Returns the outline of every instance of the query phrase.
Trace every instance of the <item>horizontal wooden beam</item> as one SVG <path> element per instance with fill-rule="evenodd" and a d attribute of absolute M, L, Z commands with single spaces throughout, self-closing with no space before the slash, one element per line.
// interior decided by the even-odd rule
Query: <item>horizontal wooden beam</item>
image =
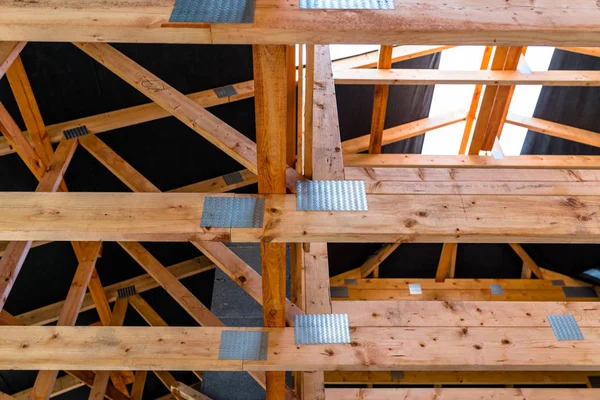
<path fill-rule="evenodd" d="M 434 117 L 429 117 L 390 128 L 384 129 L 382 139 L 382 144 L 385 145 L 403 140 L 423 134 L 429 131 L 433 130 L 464 121 L 466 117 L 467 110 L 458 110 L 456 111 Z M 344 155 L 344 160 L 346 154 L 350 154 L 357 153 L 368 150 L 369 146 L 370 135 L 367 134 L 362 136 L 342 142 L 342 148 Z"/>
<path fill-rule="evenodd" d="M 80 4 L 65 0 L 44 0 L 26 5 L 16 1 L 4 2 L 0 8 L 0 37 L 6 40 L 49 41 L 82 41 L 180 43 L 245 43 L 276 44 L 313 43 L 424 44 L 501 45 L 600 46 L 599 11 L 593 1 L 574 0 L 567 3 L 557 0 L 551 0 L 525 7 L 520 4 L 503 4 L 489 0 L 485 2 L 471 2 L 467 0 L 454 0 L 443 2 L 429 0 L 397 6 L 395 10 L 349 10 L 301 9 L 296 2 L 283 6 L 281 2 L 258 1 L 252 24 L 175 24 L 168 22 L 174 6 L 171 2 L 134 2 L 94 3 L 82 8 Z"/>
<path fill-rule="evenodd" d="M 504 86 L 523 85 L 566 86 L 600 86 L 600 71 L 547 71 L 524 73 L 509 70 L 505 71 L 485 70 L 463 71 L 432 70 L 424 69 L 420 70 L 400 69 L 350 69 L 335 71 L 334 78 L 336 84 L 366 85 L 411 85 L 464 84 Z"/>
<path fill-rule="evenodd" d="M 391 62 L 395 63 L 437 53 L 451 48 L 455 46 L 429 46 L 407 45 L 405 46 L 394 46 L 392 50 Z M 379 51 L 375 51 L 337 60 L 332 63 L 333 71 L 350 69 L 355 68 L 373 68 L 377 66 L 379 55 Z"/>
<path fill-rule="evenodd" d="M 565 371 L 548 371 L 544 372 L 532 371 L 496 371 L 492 372 L 480 371 L 325 371 L 325 381 L 329 385 L 364 384 L 449 384 L 482 385 L 517 384 L 555 384 L 559 385 L 572 384 L 587 384 L 588 375 L 596 373 Z"/>
<path fill-rule="evenodd" d="M 517 400 L 521 399 L 534 400 L 563 399 L 574 399 L 591 400 L 600 397 L 600 389 L 572 389 L 524 388 L 520 389 L 510 388 L 499 389 L 481 388 L 439 388 L 431 389 L 417 388 L 395 389 L 384 388 L 368 389 L 340 389 L 332 388 L 326 390 L 326 400 L 346 400 L 350 399 L 371 400 L 391 400 L 395 399 L 414 400 L 478 400 L 486 398 L 502 400 Z"/>
<path fill-rule="evenodd" d="M 377 195 L 367 195 L 369 211 L 343 212 L 297 211 L 295 195 L 266 195 L 263 228 L 204 228 L 200 226 L 205 194 L 169 193 L 35 193 L 1 192 L 0 197 L 0 240 L 26 240 L 185 241 L 201 240 L 243 242 L 414 242 L 517 243 L 597 243 L 600 237 L 600 227 L 597 210 L 600 206 L 600 196 L 569 197 L 557 196 L 517 196 Z M 210 194 L 217 197 L 233 195 Z"/>
<path fill-rule="evenodd" d="M 503 158 L 496 158 L 492 156 L 466 155 L 434 155 L 412 154 L 344 154 L 344 163 L 346 167 L 354 167 L 373 168 L 377 167 L 398 168 L 494 168 L 505 168 L 558 169 L 600 169 L 600 156 L 591 156 L 537 155 L 504 156 Z"/>
<path fill-rule="evenodd" d="M 225 370 L 229 371 L 340 370 L 419 370 L 427 369 L 444 370 L 530 370 L 543 371 L 547 370 L 588 371 L 597 370 L 600 363 L 600 354 L 596 351 L 600 343 L 600 328 L 581 327 L 585 341 L 558 341 L 550 326 L 529 328 L 515 327 L 432 327 L 414 328 L 392 327 L 358 327 L 351 330 L 351 344 L 295 345 L 293 328 L 153 327 L 39 327 L 35 326 L 21 327 L 1 326 L 0 331 L 0 369 L 32 369 L 137 370 Z M 225 330 L 268 331 L 267 361 L 218 359 L 221 335 Z"/>

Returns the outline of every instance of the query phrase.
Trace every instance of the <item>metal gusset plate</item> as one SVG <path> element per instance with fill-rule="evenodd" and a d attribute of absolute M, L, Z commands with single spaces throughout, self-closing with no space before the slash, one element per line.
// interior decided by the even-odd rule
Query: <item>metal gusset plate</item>
<path fill-rule="evenodd" d="M 89 134 L 89 132 L 86 126 L 84 125 L 73 128 L 62 131 L 66 139 L 71 139 Z"/>
<path fill-rule="evenodd" d="M 218 98 L 222 98 L 229 97 L 236 95 L 237 95 L 237 92 L 233 85 L 229 85 L 227 86 L 221 87 L 214 89 L 214 91 Z"/>
<path fill-rule="evenodd" d="M 176 0 L 175 5 L 169 20 L 171 22 L 226 23 L 252 23 L 254 19 L 255 4 L 255 0 Z"/>
<path fill-rule="evenodd" d="M 297 210 L 302 211 L 368 211 L 368 206 L 365 185 L 364 181 L 338 181 L 326 180 L 322 181 L 298 180 L 296 185 L 297 193 Z"/>
<path fill-rule="evenodd" d="M 387 9 L 391 10 L 395 9 L 395 5 L 394 0 L 300 0 L 300 8 L 309 9 Z"/>
<path fill-rule="evenodd" d="M 548 315 L 547 317 L 550 324 L 552 328 L 557 340 L 561 341 L 568 340 L 584 340 L 583 335 L 575 319 L 570 313 L 566 315 Z"/>
<path fill-rule="evenodd" d="M 551 280 L 552 287 L 553 286 L 565 286 L 565 284 L 564 280 Z"/>
<path fill-rule="evenodd" d="M 413 283 L 408 285 L 410 295 L 421 295 L 422 293 L 422 289 L 420 284 L 418 283 Z"/>
<path fill-rule="evenodd" d="M 206 197 L 204 203 L 201 225 L 203 227 L 234 228 L 258 228 L 262 227 L 264 215 L 264 198 L 248 197 L 249 198 L 226 197 Z"/>
<path fill-rule="evenodd" d="M 330 344 L 351 343 L 348 314 L 306 314 L 304 315 L 295 315 L 295 345 L 322 344 Z"/>
<path fill-rule="evenodd" d="M 219 352 L 219 359 L 224 360 L 267 360 L 268 332 L 260 331 L 249 331 L 227 330 L 223 330 L 221 336 L 221 340 Z"/>
<path fill-rule="evenodd" d="M 348 287 L 344 286 L 331 286 L 330 289 L 330 294 L 332 298 L 348 298 L 349 296 L 349 292 Z"/>
<path fill-rule="evenodd" d="M 238 171 L 223 176 L 224 182 L 228 185 L 232 185 L 243 181 L 244 180 L 241 173 Z"/>
<path fill-rule="evenodd" d="M 118 298 L 126 298 L 134 295 L 137 293 L 134 284 L 123 288 L 120 288 L 117 290 Z"/>
<path fill-rule="evenodd" d="M 502 285 L 498 284 L 490 284 L 490 289 L 492 294 L 495 295 L 503 295 L 504 293 Z"/>
<path fill-rule="evenodd" d="M 574 286 L 563 286 L 563 292 L 566 298 L 592 298 L 599 297 L 595 290 L 593 286 L 580 286 L 582 287 Z"/>

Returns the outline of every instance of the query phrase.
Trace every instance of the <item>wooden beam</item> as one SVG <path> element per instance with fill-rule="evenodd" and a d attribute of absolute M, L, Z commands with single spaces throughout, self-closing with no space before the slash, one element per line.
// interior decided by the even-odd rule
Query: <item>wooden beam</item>
<path fill-rule="evenodd" d="M 180 382 L 176 382 L 171 388 L 171 390 L 175 395 L 184 400 L 211 400 L 208 396 L 203 395 L 203 394 L 187 385 Z"/>
<path fill-rule="evenodd" d="M 288 94 L 286 71 L 286 47 L 281 45 L 257 46 L 253 47 L 253 61 L 255 81 L 255 108 L 258 155 L 258 193 L 286 193 L 286 133 L 288 114 Z M 284 327 L 286 311 L 285 301 L 286 269 L 286 244 L 261 243 L 261 252 L 262 292 L 264 323 L 264 327 Z M 267 372 L 266 377 L 266 396 L 267 400 L 283 399 L 285 391 L 285 372 Z"/>
<path fill-rule="evenodd" d="M 444 282 L 448 276 L 453 262 L 453 256 L 455 253 L 456 243 L 444 243 L 442 249 L 441 255 L 439 261 L 435 279 L 436 282 Z"/>
<path fill-rule="evenodd" d="M 0 6 L 0 36 L 6 40 L 51 41 L 91 41 L 153 43 L 194 43 L 235 44 L 244 43 L 277 44 L 312 43 L 385 44 L 404 43 L 408 44 L 495 45 L 599 46 L 597 21 L 599 16 L 594 4 L 583 0 L 570 1 L 568 5 L 560 1 L 552 0 L 526 8 L 516 4 L 500 7 L 494 2 L 474 3 L 464 0 L 454 0 L 442 3 L 434 0 L 427 0 L 418 4 L 411 4 L 391 10 L 375 12 L 371 10 L 350 10 L 352 18 L 347 18 L 349 10 L 305 10 L 298 7 L 273 7 L 271 3 L 257 4 L 253 24 L 199 24 L 194 26 L 168 23 L 173 8 L 173 4 L 145 4 L 115 3 L 108 7 L 102 4 L 91 4 L 83 10 L 76 5 L 67 1 L 42 2 L 26 6 L 20 3 L 7 3 Z"/>
<path fill-rule="evenodd" d="M 548 135 L 596 147 L 600 147 L 600 141 L 598 133 L 591 131 L 577 128 L 537 118 L 527 117 L 509 113 L 506 122 L 510 124 L 522 127 Z"/>
<path fill-rule="evenodd" d="M 524 329 L 520 327 L 496 327 L 492 328 L 475 326 L 406 328 L 357 327 L 352 330 L 352 344 L 295 346 L 293 328 L 227 328 L 227 330 L 265 330 L 269 331 L 268 358 L 264 361 L 219 360 L 218 355 L 222 328 L 210 327 L 158 327 L 151 329 L 144 327 L 30 327 L 0 326 L 0 369 L 53 369 L 57 368 L 105 370 L 135 369 L 140 370 L 261 370 L 277 371 L 294 370 L 421 370 L 425 368 L 440 370 L 536 370 L 597 371 L 600 355 L 595 351 L 600 343 L 600 328 L 580 327 L 585 340 L 564 342 L 557 341 L 551 327 L 545 325 Z M 371 360 L 366 366 L 365 359 Z"/>
<path fill-rule="evenodd" d="M 400 246 L 400 243 L 390 243 L 383 246 L 373 254 L 359 267 L 335 276 L 330 279 L 331 285 L 335 285 L 342 284 L 347 279 L 355 279 L 366 278 L 371 273 Z"/>
<path fill-rule="evenodd" d="M 434 117 L 430 117 L 383 130 L 382 145 L 385 145 L 403 140 L 423 134 L 428 131 L 433 130 L 464 121 L 465 120 L 466 110 L 460 110 Z M 342 143 L 342 147 L 344 155 L 357 153 L 368 150 L 369 146 L 369 135 L 364 135 L 356 138 L 347 140 Z"/>
<path fill-rule="evenodd" d="M 346 167 L 355 167 L 372 168 L 376 167 L 399 168 L 449 168 L 453 169 L 460 168 L 520 168 L 543 169 L 595 169 L 600 168 L 600 156 L 588 156 L 536 155 L 504 156 L 501 160 L 491 156 L 467 155 L 453 155 L 447 156 L 443 155 L 401 154 L 381 154 L 377 155 L 363 154 L 344 154 L 344 163 Z"/>
<path fill-rule="evenodd" d="M 497 137 L 498 132 L 501 128 L 504 120 L 508 111 L 508 105 L 511 94 L 511 87 L 487 86 L 485 90 L 472 137 L 468 152 L 469 155 L 478 155 L 480 150 L 489 150 L 492 146 L 486 147 L 490 139 Z M 522 51 L 522 47 L 502 47 L 498 46 L 495 51 L 491 66 L 491 71 L 516 70 Z"/>
<path fill-rule="evenodd" d="M 523 73 L 511 70 L 501 71 L 491 70 L 461 71 L 435 70 L 423 69 L 419 70 L 401 69 L 351 69 L 349 70 L 337 70 L 334 76 L 336 84 L 357 85 L 431 85 L 442 84 L 461 85 L 465 84 L 506 86 L 523 85 L 566 86 L 600 86 L 600 71 L 560 71 L 556 70 L 550 71 L 537 71 L 529 73 Z"/>
<path fill-rule="evenodd" d="M 544 243 L 595 243 L 600 233 L 594 209 L 600 205 L 600 199 L 596 196 L 561 197 L 557 196 L 515 196 L 465 195 L 461 196 L 433 195 L 367 195 L 369 210 L 360 213 L 361 218 L 356 218 L 357 213 L 324 213 L 316 211 L 297 211 L 295 195 L 265 195 L 265 203 L 269 210 L 265 215 L 263 228 L 203 229 L 200 224 L 204 194 L 130 193 L 24 193 L 1 192 L 0 197 L 0 240 L 48 240 L 163 241 L 214 240 L 218 241 L 283 243 L 292 242 L 395 242 Z M 540 220 L 540 212 L 547 217 Z"/>
<path fill-rule="evenodd" d="M 56 379 L 50 398 L 52 398 L 68 392 L 75 389 L 86 385 L 82 381 L 68 374 Z M 31 389 L 27 389 L 14 394 L 13 393 L 13 397 L 18 400 L 29 400 L 31 391 Z"/>
<path fill-rule="evenodd" d="M 448 388 L 422 389 L 413 388 L 407 389 L 392 389 L 384 388 L 370 389 L 326 389 L 327 400 L 342 400 L 350 399 L 373 400 L 389 400 L 401 398 L 408 400 L 427 400 L 431 399 L 442 400 L 478 400 L 487 397 L 502 400 L 515 400 L 519 399 L 536 400 L 541 400 L 567 398 L 591 400 L 600 396 L 600 389 L 560 389 L 554 388 L 550 389 L 532 388 L 515 389 L 511 388 L 507 389 L 475 388 L 466 389 Z"/>
<path fill-rule="evenodd" d="M 598 57 L 600 57 L 600 48 L 596 47 L 557 47 L 557 49 L 583 54 Z"/>
<path fill-rule="evenodd" d="M 554 384 L 571 384 L 580 385 L 586 382 L 589 372 L 554 371 L 541 372 L 533 371 L 521 371 L 517 372 L 503 371 L 488 372 L 484 371 L 403 371 L 399 373 L 394 373 L 390 371 L 325 371 L 325 378 L 328 385 L 361 384 L 369 383 L 378 384 L 435 384 L 494 385 L 511 383 L 518 384 L 543 384 L 547 385 Z"/>
<path fill-rule="evenodd" d="M 533 259 L 529 255 L 522 247 L 522 246 L 516 243 L 509 243 L 510 246 L 517 254 L 522 260 L 525 265 L 535 274 L 538 279 L 545 279 L 543 273 Z"/>
<path fill-rule="evenodd" d="M 147 371 L 136 371 L 135 376 L 135 380 L 132 387 L 130 400 L 142 400 L 147 374 Z"/>
<path fill-rule="evenodd" d="M 83 258 L 80 262 L 76 271 L 63 308 L 57 322 L 58 326 L 70 326 L 75 325 L 85 294 L 90 278 L 101 249 L 101 242 L 94 242 L 92 243 L 86 243 L 81 245 Z M 47 399 L 51 392 L 58 374 L 58 370 L 43 370 L 38 373 L 35 383 L 32 389 L 31 400 L 38 400 Z M 107 375 L 106 380 L 109 380 Z"/>
<path fill-rule="evenodd" d="M 27 42 L 14 42 L 4 41 L 0 43 L 0 79 L 4 76 L 19 55 L 22 50 L 25 46 Z"/>
<path fill-rule="evenodd" d="M 167 191 L 167 192 L 178 193 L 201 193 L 205 192 L 218 193 L 228 192 L 246 186 L 257 183 L 257 176 L 253 173 L 246 169 L 234 172 L 233 173 L 202 181 Z M 235 178 L 236 183 L 231 183 L 227 178 Z"/>
<path fill-rule="evenodd" d="M 459 154 L 465 154 L 469 140 L 470 140 L 472 130 L 480 100 L 483 88 L 483 85 L 476 85 L 474 91 L 469 110 L 466 119 L 465 127 L 459 150 Z M 486 46 L 483 53 L 482 61 L 480 66 L 480 70 L 487 70 L 488 68 L 494 47 L 492 46 Z"/>
<path fill-rule="evenodd" d="M 31 138 L 33 147 L 39 157 L 47 163 L 51 160 L 54 151 L 47 134 L 45 125 L 43 120 L 21 58 L 17 57 L 7 72 L 7 78 L 22 116 Z"/>
<path fill-rule="evenodd" d="M 69 375 L 74 377 L 78 379 L 82 382 L 87 386 L 91 388 L 93 384 L 95 378 L 95 374 L 90 371 L 74 371 L 65 371 Z M 105 395 L 105 397 L 112 400 L 126 400 L 130 398 L 118 390 L 109 382 Z"/>
<path fill-rule="evenodd" d="M 381 153 L 382 141 L 382 137 L 384 128 L 389 90 L 389 85 L 379 84 L 375 87 L 373 111 L 371 122 L 369 149 L 369 154 L 376 154 Z M 385 46 L 381 45 L 379 51 L 379 59 L 377 65 L 377 70 L 390 70 L 392 67 L 392 58 L 393 46 Z M 340 71 L 340 72 L 336 71 L 336 76 L 341 72 L 342 76 L 344 74 L 344 70 Z"/>
<path fill-rule="evenodd" d="M 451 48 L 454 46 L 429 46 L 407 45 L 405 46 L 392 46 L 391 64 L 437 53 Z M 333 64 L 333 71 L 357 68 L 373 68 L 377 67 L 379 60 L 379 50 L 366 53 L 334 61 Z"/>

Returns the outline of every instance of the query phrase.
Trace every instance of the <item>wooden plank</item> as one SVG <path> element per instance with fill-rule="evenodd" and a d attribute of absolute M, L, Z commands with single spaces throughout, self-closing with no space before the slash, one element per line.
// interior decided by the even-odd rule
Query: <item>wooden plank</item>
<path fill-rule="evenodd" d="M 21 314 L 16 317 L 23 325 L 45 325 L 56 321 L 64 304 L 64 302 L 59 302 Z M 183 279 L 183 278 L 214 269 L 216 267 L 205 257 L 202 256 L 167 267 L 170 273 L 178 279 Z M 104 291 L 108 301 L 113 303 L 116 299 L 118 289 L 130 286 L 135 286 L 137 292 L 141 293 L 160 286 L 150 275 L 146 274 L 133 278 L 105 287 Z M 81 312 L 96 308 L 96 306 L 90 294 L 87 293 L 82 304 Z"/>
<path fill-rule="evenodd" d="M 567 169 L 593 169 L 600 168 L 600 156 L 573 156 L 551 155 L 534 155 L 506 156 L 502 159 L 498 159 L 491 156 L 467 155 L 453 155 L 449 156 L 413 154 L 381 154 L 377 155 L 363 154 L 344 154 L 344 163 L 346 167 L 356 167 L 371 168 L 378 167 L 397 168 L 401 167 L 414 168 L 496 168 Z"/>
<path fill-rule="evenodd" d="M 172 392 L 177 396 L 184 400 L 211 400 L 208 396 L 203 395 L 203 394 L 187 385 L 180 382 L 176 382 L 171 388 Z"/>
<path fill-rule="evenodd" d="M 460 110 L 435 117 L 430 117 L 400 125 L 396 127 L 384 129 L 382 139 L 382 145 L 385 145 L 417 136 L 425 133 L 428 131 L 440 128 L 460 122 L 465 121 L 466 110 Z M 342 147 L 344 155 L 357 153 L 368 150 L 369 146 L 369 135 L 364 135 L 356 138 L 347 140 L 342 143 Z"/>
<path fill-rule="evenodd" d="M 436 282 L 444 282 L 450 271 L 452 263 L 453 257 L 454 252 L 455 254 L 456 243 L 444 243 L 442 249 L 441 255 L 439 261 L 435 279 Z"/>
<path fill-rule="evenodd" d="M 443 289 L 448 290 L 452 289 L 457 290 L 472 290 L 489 289 L 490 284 L 496 284 L 501 285 L 508 290 L 549 290 L 558 288 L 550 280 L 538 279 L 477 279 L 459 279 L 447 278 L 442 282 L 438 282 L 431 278 L 412 279 L 390 278 L 359 278 L 349 282 L 340 282 L 335 286 L 344 286 L 363 289 L 376 290 L 408 289 L 408 284 L 417 283 L 424 289 L 431 290 Z"/>
<path fill-rule="evenodd" d="M 577 128 L 557 123 L 536 118 L 522 116 L 515 114 L 509 113 L 507 117 L 507 123 L 529 129 L 552 136 L 580 143 L 586 144 L 591 146 L 600 147 L 600 143 L 599 134 L 595 132 Z"/>
<path fill-rule="evenodd" d="M 58 368 L 108 370 L 130 369 L 145 370 L 195 370 L 200 368 L 215 370 L 421 370 L 425 368 L 439 370 L 537 370 L 595 371 L 598 367 L 600 355 L 595 351 L 600 343 L 600 328 L 581 327 L 585 341 L 558 342 L 550 326 L 523 329 L 519 328 L 457 327 L 405 328 L 359 327 L 352 330 L 352 344 L 295 346 L 293 328 L 261 328 L 269 331 L 268 360 L 262 361 L 219 360 L 218 351 L 222 328 L 158 327 L 151 329 L 144 327 L 23 327 L 1 326 L 0 331 L 0 369 L 51 369 Z M 252 330 L 257 328 L 226 328 Z"/>
<path fill-rule="evenodd" d="M 256 173 L 256 145 L 245 136 L 228 125 L 151 73 L 107 44 L 93 43 L 76 43 L 76 46 L 138 90 L 213 144 L 222 150 L 252 172 Z"/>
<path fill-rule="evenodd" d="M 515 388 L 493 389 L 488 388 L 482 389 L 473 388 L 469 389 L 445 388 L 423 389 L 412 388 L 408 389 L 392 389 L 384 388 L 370 389 L 326 389 L 327 400 L 346 400 L 350 399 L 373 400 L 389 400 L 401 398 L 407 400 L 479 400 L 483 398 L 491 398 L 501 400 L 519 400 L 523 399 L 532 400 L 541 400 L 573 398 L 587 399 L 591 400 L 600 396 L 600 389 L 561 389 L 553 388 L 549 389 L 533 388 L 513 389 Z"/>
<path fill-rule="evenodd" d="M 27 42 L 14 42 L 4 41 L 0 43 L 0 80 L 11 66 L 19 55 L 22 50 L 25 46 Z"/>
<path fill-rule="evenodd" d="M 95 376 L 94 372 L 88 371 L 66 371 L 68 375 L 75 377 L 81 381 L 87 386 L 91 388 L 93 384 Z M 119 391 L 111 384 L 109 382 L 105 395 L 106 397 L 112 400 L 126 400 L 129 398 Z"/>
<path fill-rule="evenodd" d="M 232 173 L 238 175 L 239 174 L 241 181 L 234 183 L 228 183 L 225 179 L 226 175 L 206 180 L 167 191 L 167 192 L 178 193 L 201 193 L 205 192 L 218 193 L 222 193 L 230 191 L 253 184 L 257 183 L 257 176 L 253 173 L 246 169 Z"/>
<path fill-rule="evenodd" d="M 391 243 L 385 245 L 380 249 L 369 257 L 361 266 L 330 278 L 331 285 L 336 286 L 344 284 L 345 279 L 358 279 L 365 278 L 372 272 L 399 247 L 400 243 Z"/>
<path fill-rule="evenodd" d="M 32 140 L 33 147 L 39 157 L 47 163 L 50 161 L 54 152 L 43 120 L 21 58 L 17 57 L 7 72 L 7 78 L 29 134 Z"/>
<path fill-rule="evenodd" d="M 2 241 L 4 242 L 0 242 L 0 258 L 5 252 L 7 247 L 10 242 L 6 241 Z M 31 247 L 33 248 L 37 247 L 50 243 L 52 243 L 52 241 L 34 241 Z"/>
<path fill-rule="evenodd" d="M 135 380 L 132 387 L 130 400 L 142 400 L 147 374 L 147 371 L 137 371 L 135 374 Z"/>
<path fill-rule="evenodd" d="M 8 40 L 53 41 L 67 41 L 71 40 L 90 41 L 160 43 L 258 43 L 267 44 L 320 43 L 325 42 L 359 44 L 383 43 L 475 45 L 524 45 L 599 46 L 597 21 L 600 16 L 594 4 L 584 0 L 571 1 L 568 5 L 561 1 L 550 0 L 527 8 L 515 3 L 500 7 L 496 2 L 474 3 L 464 0 L 454 0 L 442 3 L 432 0 L 380 12 L 369 10 L 352 10 L 350 19 L 347 10 L 305 10 L 298 7 L 275 7 L 272 2 L 258 3 L 253 24 L 217 24 L 209 25 L 169 24 L 169 17 L 172 11 L 172 3 L 132 3 L 91 4 L 83 10 L 68 1 L 44 1 L 26 6 L 18 2 L 4 3 L 0 9 L 0 36 Z"/>
<path fill-rule="evenodd" d="M 436 383 L 445 384 L 472 384 L 483 385 L 512 383 L 517 384 L 581 384 L 586 382 L 589 373 L 585 372 L 557 371 L 538 372 L 534 371 L 521 371 L 517 372 L 503 371 L 488 372 L 484 371 L 407 371 L 397 375 L 390 371 L 325 371 L 325 380 L 329 385 L 344 384 L 361 384 L 371 382 L 375 384 L 432 384 Z"/>
<path fill-rule="evenodd" d="M 64 306 L 57 322 L 57 326 L 70 326 L 75 325 L 92 272 L 94 270 L 96 261 L 100 253 L 101 247 L 101 242 L 90 243 L 82 244 L 83 258 L 79 263 L 65 301 Z M 43 370 L 38 373 L 31 394 L 31 400 L 47 399 L 51 392 L 58 374 L 58 370 Z M 109 378 L 107 373 L 106 380 Z"/>
<path fill-rule="evenodd" d="M 582 54 L 598 57 L 600 57 L 600 48 L 596 47 L 557 47 L 558 49 L 577 53 Z"/>
<path fill-rule="evenodd" d="M 472 130 L 480 100 L 483 88 L 483 85 L 476 85 L 474 91 L 472 98 L 470 107 L 467 114 L 465 126 L 459 150 L 459 154 L 465 154 Z M 487 70 L 488 68 L 494 47 L 492 46 L 486 46 L 484 50 L 480 67 L 480 70 Z"/>
<path fill-rule="evenodd" d="M 342 147 L 340 135 L 335 89 L 332 76 L 331 58 L 328 46 L 315 46 L 315 60 L 312 109 L 313 107 L 312 133 L 313 137 L 312 144 L 312 178 L 319 180 L 344 180 L 343 172 Z"/>
<path fill-rule="evenodd" d="M 529 73 L 509 70 L 504 71 L 488 70 L 463 71 L 424 69 L 415 70 L 407 69 L 350 69 L 348 70 L 336 70 L 334 77 L 336 84 L 357 85 L 430 85 L 443 84 L 460 85 L 464 84 L 508 86 L 521 85 L 566 86 L 600 86 L 600 71 L 560 71 L 556 70 L 548 71 L 537 71 Z"/>
<path fill-rule="evenodd" d="M 545 182 L 597 182 L 600 178 L 600 170 L 548 169 L 481 168 L 390 168 L 363 168 L 347 167 L 345 170 L 347 179 L 383 181 L 436 182 Z"/>
<path fill-rule="evenodd" d="M 580 327 L 600 328 L 600 306 L 594 303 L 586 302 L 533 302 L 529 301 L 521 302 L 508 302 L 500 300 L 488 301 L 429 301 L 415 300 L 416 296 L 412 300 L 398 301 L 393 300 L 371 301 L 332 301 L 332 313 L 348 313 L 350 326 L 357 327 L 390 327 L 394 326 L 411 328 L 430 327 L 477 327 L 500 328 L 504 327 L 523 328 L 541 327 L 548 326 L 547 316 L 558 314 L 572 314 Z"/>
<path fill-rule="evenodd" d="M 375 87 L 373 111 L 371 122 L 369 149 L 369 154 L 376 154 L 381 153 L 382 141 L 382 136 L 384 128 L 389 90 L 389 85 L 378 85 Z M 379 51 L 379 57 L 377 65 L 377 70 L 389 70 L 392 66 L 392 58 L 393 46 L 385 46 L 381 45 Z M 341 74 L 344 75 L 344 70 L 340 70 Z M 336 77 L 338 73 L 336 70 Z"/>
<path fill-rule="evenodd" d="M 393 46 L 392 49 L 391 62 L 395 63 L 412 59 L 432 54 L 438 53 L 444 50 L 452 48 L 454 46 L 429 46 L 408 45 L 404 46 Z M 350 69 L 355 68 L 373 68 L 377 67 L 379 59 L 379 50 L 370 52 L 343 59 L 337 60 L 333 62 L 333 71 Z"/>
<path fill-rule="evenodd" d="M 278 45 L 254 45 L 253 50 L 253 60 L 255 83 L 255 112 L 258 155 L 258 193 L 286 193 L 286 160 L 287 120 L 291 117 L 288 113 L 288 91 L 286 46 Z M 262 292 L 264 327 L 285 327 L 286 308 L 285 304 L 286 260 L 286 244 L 261 243 L 261 254 Z M 267 372 L 266 377 L 266 396 L 267 400 L 283 399 L 285 392 L 285 372 Z"/>
<path fill-rule="evenodd" d="M 68 392 L 72 390 L 76 389 L 85 385 L 82 381 L 70 375 L 65 375 L 56 379 L 50 398 L 52 398 Z M 31 389 L 27 389 L 20 392 L 13 394 L 13 397 L 18 400 L 29 400 Z"/>
<path fill-rule="evenodd" d="M 102 325 L 107 326 L 110 324 L 111 316 L 111 312 L 108 299 L 96 269 L 93 270 L 92 275 L 88 284 L 89 294 L 98 313 Z M 85 302 L 85 298 L 82 305 L 82 307 Z"/>
<path fill-rule="evenodd" d="M 297 211 L 295 195 L 265 195 L 267 210 L 263 228 L 202 229 L 200 224 L 204 194 L 138 193 L 22 193 L 1 192 L 0 197 L 0 240 L 49 240 L 162 241 L 229 240 L 236 242 L 346 242 L 392 242 L 547 243 L 596 243 L 600 232 L 595 211 L 600 205 L 600 198 L 593 196 L 568 197 L 554 196 L 512 196 L 382 195 L 368 194 L 369 211 L 360 212 L 361 218 L 356 218 L 356 212 L 340 212 L 324 214 L 317 211 Z"/>

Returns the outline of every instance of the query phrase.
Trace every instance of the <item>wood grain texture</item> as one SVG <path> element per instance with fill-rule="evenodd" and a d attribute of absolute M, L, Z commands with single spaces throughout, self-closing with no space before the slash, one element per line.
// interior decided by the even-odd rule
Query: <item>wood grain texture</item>
<path fill-rule="evenodd" d="M 597 398 L 600 394 L 600 389 L 558 389 L 554 388 L 548 389 L 531 388 L 515 389 L 501 389 L 479 388 L 465 389 L 447 388 L 425 389 L 396 389 L 379 388 L 375 389 L 326 389 L 327 399 L 336 400 L 392 400 L 401 398 L 405 400 L 480 400 L 486 398 L 491 398 L 501 400 L 557 400 L 569 398 L 575 398 L 589 400 Z"/>
<path fill-rule="evenodd" d="M 0 43 L 0 77 L 1 79 L 9 69 L 19 55 L 21 51 L 25 46 L 27 42 L 14 42 L 4 41 Z"/>
<path fill-rule="evenodd" d="M 449 274 L 453 261 L 453 256 L 455 253 L 456 243 L 444 243 L 442 249 L 435 278 L 435 282 L 443 282 Z"/>
<path fill-rule="evenodd" d="M 384 84 L 378 84 L 375 88 L 373 108 L 371 123 L 369 150 L 369 154 L 376 154 L 381 153 L 382 141 L 382 136 L 384 128 L 389 90 L 389 86 Z M 377 65 L 377 70 L 389 70 L 392 66 L 392 58 L 393 46 L 380 46 L 379 53 L 379 57 Z M 345 71 L 336 71 L 336 76 L 340 73 L 343 75 Z"/>
<path fill-rule="evenodd" d="M 540 119 L 538 118 L 527 117 L 509 113 L 506 122 L 510 124 L 526 128 L 548 135 L 596 147 L 600 147 L 600 143 L 599 134 L 595 132 Z"/>

